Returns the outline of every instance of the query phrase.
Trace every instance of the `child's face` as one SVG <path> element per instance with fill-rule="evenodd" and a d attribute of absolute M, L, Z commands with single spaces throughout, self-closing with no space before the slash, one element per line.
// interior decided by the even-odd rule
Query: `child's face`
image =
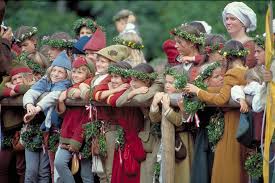
<path fill-rule="evenodd" d="M 73 68 L 72 71 L 72 79 L 73 83 L 81 83 L 86 80 L 88 75 L 88 71 L 86 66 L 82 66 L 78 68 Z"/>
<path fill-rule="evenodd" d="M 169 94 L 175 93 L 177 90 L 174 86 L 174 85 L 175 78 L 174 77 L 170 75 L 166 75 L 165 78 L 165 92 Z"/>
<path fill-rule="evenodd" d="M 50 76 L 50 80 L 51 78 L 52 83 L 55 83 L 66 79 L 67 75 L 67 74 L 66 70 L 62 67 L 56 66 L 54 66 L 51 71 Z"/>
<path fill-rule="evenodd" d="M 35 53 L 36 51 L 36 49 L 35 44 L 36 44 L 34 40 L 30 39 L 27 39 L 23 41 L 20 45 L 20 46 L 22 50 L 22 52 L 25 52 L 31 54 L 31 53 Z"/>
<path fill-rule="evenodd" d="M 96 71 L 101 74 L 103 74 L 107 72 L 110 62 L 109 59 L 106 58 L 101 56 L 98 56 L 98 59 L 96 61 Z"/>
<path fill-rule="evenodd" d="M 93 33 L 91 29 L 85 26 L 81 28 L 79 32 L 79 37 L 86 36 L 90 36 L 88 37 L 92 36 Z"/>
<path fill-rule="evenodd" d="M 188 41 L 177 36 L 175 36 L 175 40 L 176 42 L 175 47 L 178 51 L 181 54 L 185 55 L 189 55 L 189 54 L 191 51 L 192 47 L 191 42 Z"/>
<path fill-rule="evenodd" d="M 116 74 L 111 74 L 112 78 L 111 76 L 111 84 L 112 88 L 116 88 L 123 84 L 124 83 L 121 76 Z"/>
<path fill-rule="evenodd" d="M 48 53 L 50 61 L 52 61 L 64 50 L 62 50 L 58 48 L 49 47 L 51 48 L 48 50 Z"/>
<path fill-rule="evenodd" d="M 117 30 L 120 34 L 121 31 L 122 33 L 125 28 L 127 23 L 127 21 L 125 19 L 119 19 L 121 20 L 117 20 L 115 23 L 115 26 Z"/>
<path fill-rule="evenodd" d="M 211 62 L 215 61 L 219 61 L 223 62 L 224 59 L 226 59 L 222 56 L 224 55 L 219 54 L 218 51 L 216 51 L 214 52 L 209 54 L 209 61 Z"/>
<path fill-rule="evenodd" d="M 211 77 L 207 78 L 209 79 L 205 81 L 208 86 L 211 87 L 221 87 L 223 84 L 223 78 L 222 69 L 220 68 L 216 68 L 212 73 Z"/>
<path fill-rule="evenodd" d="M 96 64 L 97 56 L 96 52 L 89 50 L 85 50 L 86 58 L 91 60 L 94 64 Z"/>
<path fill-rule="evenodd" d="M 11 81 L 13 85 L 23 85 L 24 83 L 24 78 L 22 73 L 19 73 L 17 74 L 13 76 L 12 75 Z"/>
<path fill-rule="evenodd" d="M 130 86 L 134 89 L 141 88 L 139 87 L 147 86 L 147 84 L 143 81 L 133 77 L 131 77 L 131 79 Z"/>
<path fill-rule="evenodd" d="M 257 65 L 264 65 L 265 63 L 265 50 L 262 48 L 256 45 L 255 48 L 255 53 L 254 55 L 257 62 Z"/>

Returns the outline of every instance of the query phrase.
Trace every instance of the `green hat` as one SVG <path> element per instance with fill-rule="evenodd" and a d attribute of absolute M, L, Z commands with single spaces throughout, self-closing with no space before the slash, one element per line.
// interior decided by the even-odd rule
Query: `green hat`
<path fill-rule="evenodd" d="M 128 47 L 123 45 L 112 45 L 110 46 L 109 46 L 100 50 L 101 51 L 96 52 L 97 54 L 102 56 L 112 61 L 113 62 L 119 62 L 124 60 L 130 56 L 130 52 Z"/>
<path fill-rule="evenodd" d="M 42 44 L 52 46 L 50 47 L 59 48 L 72 48 L 74 43 L 77 41 L 73 39 L 72 39 L 70 35 L 68 33 L 64 32 L 57 32 L 50 36 L 44 36 L 42 39 Z"/>
<path fill-rule="evenodd" d="M 26 26 L 23 26 L 19 27 L 16 31 L 14 37 L 15 35 L 15 38 L 16 42 L 20 43 L 36 34 L 38 31 L 39 30 L 35 27 Z"/>

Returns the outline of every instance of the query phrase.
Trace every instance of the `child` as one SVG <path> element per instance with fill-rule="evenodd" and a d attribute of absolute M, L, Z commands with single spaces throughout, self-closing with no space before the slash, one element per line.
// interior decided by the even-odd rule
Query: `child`
<path fill-rule="evenodd" d="M 224 45 L 225 41 L 224 37 L 220 36 L 222 35 L 214 34 L 210 34 L 206 36 L 205 43 L 204 53 L 206 54 L 206 62 L 214 62 L 219 61 L 223 63 L 224 58 L 223 57 L 219 52 L 221 51 Z"/>
<path fill-rule="evenodd" d="M 83 18 L 76 20 L 73 25 L 73 29 L 77 38 L 78 39 L 82 37 L 82 36 L 86 36 L 91 37 L 94 33 L 96 30 L 98 26 L 95 21 L 92 20 L 88 18 Z"/>
<path fill-rule="evenodd" d="M 106 47 L 106 37 L 104 32 L 99 28 L 98 27 L 96 31 L 90 40 L 86 43 L 83 49 L 84 49 L 86 56 L 87 59 L 91 60 L 94 64 L 94 65 L 96 64 L 97 56 L 96 52 Z"/>
<path fill-rule="evenodd" d="M 135 24 L 136 20 L 136 18 L 131 10 L 124 9 L 120 11 L 113 17 L 113 20 L 115 23 L 116 28 L 120 35 L 131 32 L 131 33 L 138 34 L 138 32 L 137 28 Z"/>
<path fill-rule="evenodd" d="M 64 118 L 61 129 L 60 145 L 56 154 L 54 163 L 57 171 L 58 175 L 55 175 L 55 182 L 59 182 L 58 178 L 60 178 L 62 182 L 74 182 L 74 179 L 69 167 L 68 168 L 68 164 L 72 157 L 72 153 L 78 153 L 83 143 L 83 125 L 90 121 L 88 111 L 83 107 L 71 107 L 66 109 L 65 102 L 65 98 L 77 99 L 81 98 L 81 88 L 78 87 L 82 83 L 90 84 L 91 80 L 94 75 L 95 71 L 93 64 L 88 62 L 84 57 L 79 57 L 72 63 L 72 80 L 73 86 L 67 90 L 62 93 L 59 97 L 58 102 L 57 109 L 60 114 L 63 114 Z M 83 183 L 90 183 L 94 181 L 93 176 L 90 171 L 91 171 L 91 159 L 81 159 L 81 175 Z"/>
<path fill-rule="evenodd" d="M 116 44 L 120 44 L 128 47 L 129 49 L 130 55 L 127 59 L 127 60 L 132 67 L 134 67 L 139 64 L 142 63 L 146 63 L 142 50 L 144 47 L 143 43 L 142 45 L 142 40 L 137 34 L 129 32 L 122 34 L 117 37 L 116 37 L 113 39 Z M 129 62 L 130 61 L 132 62 Z"/>
<path fill-rule="evenodd" d="M 130 88 L 125 91 L 118 99 L 115 105 L 119 107 L 126 106 L 131 106 L 129 107 L 138 106 L 146 106 L 150 105 L 152 99 L 155 93 L 163 91 L 163 78 L 159 76 L 157 79 L 157 73 L 154 73 L 154 69 L 150 66 L 151 65 L 144 63 L 139 64 L 131 70 L 130 70 L 129 74 L 131 77 Z M 152 125 L 149 116 L 149 108 L 145 107 L 140 107 L 143 113 L 145 121 L 144 130 L 139 133 L 139 137 L 142 141 L 144 149 L 146 153 L 146 157 L 145 161 L 141 162 L 140 177 L 140 182 L 153 182 L 154 170 L 154 166 L 156 161 L 157 153 L 159 149 L 160 141 L 160 131 L 157 130 L 159 126 L 155 125 Z"/>
<path fill-rule="evenodd" d="M 45 114 L 46 118 L 40 127 L 42 131 L 46 131 L 46 136 L 51 128 L 60 128 L 60 121 L 58 120 L 55 121 L 54 112 L 54 107 L 57 100 L 61 92 L 67 89 L 71 84 L 70 79 L 71 62 L 64 51 L 58 55 L 58 56 L 53 62 L 51 66 L 47 71 L 47 75 L 43 77 L 36 83 L 31 88 L 23 97 L 23 105 L 27 110 L 27 114 L 23 117 L 26 124 L 37 115 L 42 110 Z M 40 179 L 40 174 L 38 177 L 38 172 L 39 168 L 43 170 L 48 173 L 48 165 L 49 161 L 47 153 L 46 154 L 41 151 L 36 152 L 32 152 L 26 149 L 26 160 L 27 164 L 26 169 L 26 181 L 31 181 L 35 180 Z M 45 92 L 50 92 L 40 100 L 40 101 L 36 103 L 37 99 Z M 48 140 L 46 137 L 45 141 L 45 148 L 47 148 Z"/>
<path fill-rule="evenodd" d="M 238 127 L 239 117 L 240 114 L 238 110 L 230 109 L 224 113 L 225 124 L 224 133 L 222 138 L 219 142 L 216 147 L 214 161 L 212 177 L 211 181 L 214 183 L 218 183 L 226 181 L 239 183 L 248 181 L 246 175 L 244 168 L 243 161 L 241 158 L 240 154 L 242 150 L 240 145 L 235 136 Z M 233 40 L 229 40 L 225 45 L 221 53 L 225 56 L 227 62 L 226 67 L 226 72 L 224 78 L 224 82 L 222 87 L 218 93 L 211 93 L 202 90 L 195 86 L 191 84 L 187 84 L 185 91 L 196 94 L 200 100 L 209 103 L 219 106 L 226 104 L 230 98 L 231 88 L 235 85 L 242 85 L 246 84 L 244 76 L 247 67 L 244 67 L 245 57 L 248 53 L 240 42 Z M 227 168 L 225 170 L 224 165 L 226 164 Z"/>

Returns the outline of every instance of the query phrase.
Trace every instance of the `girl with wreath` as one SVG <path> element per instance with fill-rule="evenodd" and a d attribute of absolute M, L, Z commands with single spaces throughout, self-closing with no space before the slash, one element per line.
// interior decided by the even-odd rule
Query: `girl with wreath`
<path fill-rule="evenodd" d="M 210 63 L 218 61 L 222 63 L 223 63 L 224 57 L 219 53 L 222 49 L 224 45 L 225 41 L 224 37 L 220 35 L 216 34 L 208 34 L 210 35 L 206 35 L 205 41 L 204 52 L 206 55 L 206 62 Z"/>
<path fill-rule="evenodd" d="M 171 32 L 176 42 L 175 48 L 176 47 L 181 56 L 181 57 L 180 61 L 184 63 L 183 68 L 187 71 L 189 72 L 190 77 L 190 81 L 193 81 L 198 74 L 198 71 L 200 66 L 204 61 L 204 56 L 200 54 L 201 48 L 201 47 L 204 43 L 204 37 L 200 35 L 200 32 L 194 27 L 190 25 L 186 25 L 185 24 L 173 29 Z"/>
<path fill-rule="evenodd" d="M 237 140 L 235 136 L 238 126 L 240 116 L 240 112 L 235 109 L 227 109 L 224 114 L 225 124 L 224 133 L 221 139 L 217 145 L 215 151 L 214 164 L 212 173 L 211 182 L 216 183 L 224 182 L 228 183 L 237 182 L 235 183 L 247 182 L 243 164 L 243 160 L 241 157 L 241 150 L 242 146 Z M 223 85 L 220 90 L 216 93 L 211 93 L 203 90 L 192 84 L 188 84 L 185 88 L 185 92 L 196 94 L 201 101 L 216 105 L 221 106 L 225 104 L 229 101 L 231 88 L 235 85 L 241 85 L 246 83 L 244 76 L 246 70 L 247 70 L 244 64 L 248 51 L 244 49 L 243 45 L 239 41 L 231 40 L 226 42 L 224 47 L 221 53 L 225 56 L 227 62 L 226 67 L 226 72 L 224 76 L 224 81 Z"/>
<path fill-rule="evenodd" d="M 86 36 L 91 37 L 93 35 L 96 30 L 98 26 L 96 23 L 96 22 L 89 18 L 82 18 L 77 20 L 76 20 L 73 25 L 73 29 L 77 39 L 81 38 L 82 36 Z"/>
<path fill-rule="evenodd" d="M 249 50 L 249 54 L 246 57 L 245 65 L 249 67 L 250 68 L 255 67 L 256 63 L 254 55 L 255 44 L 253 40 L 253 38 L 249 37 L 247 33 L 255 30 L 257 21 L 256 15 L 254 11 L 244 3 L 242 2 L 232 2 L 228 4 L 227 4 L 222 13 L 223 22 L 226 29 L 231 38 L 231 39 L 236 40 L 242 43 L 245 48 Z"/>
<path fill-rule="evenodd" d="M 8 107 L 2 107 L 2 123 L 1 128 L 2 133 L 1 142 L 2 147 L 1 148 L 0 155 L 2 160 L 1 163 L 1 172 L 6 172 L 6 175 L 8 175 L 9 168 L 11 161 L 12 149 L 15 155 L 16 161 L 16 170 L 17 178 L 19 183 L 23 183 L 25 175 L 25 159 L 24 148 L 19 141 L 20 135 L 20 130 L 22 126 L 23 122 L 24 110 L 21 108 L 16 109 Z M 10 81 L 4 81 L 1 86 L 0 93 L 0 97 L 16 97 L 16 99 L 20 99 L 20 95 L 24 94 L 30 87 L 35 81 L 31 69 L 15 60 L 13 60 L 11 64 L 11 69 L 9 73 Z M 0 179 L 1 182 L 9 182 L 8 177 L 1 176 Z"/>
<path fill-rule="evenodd" d="M 162 109 L 166 111 L 164 111 L 165 118 L 170 122 L 175 125 L 175 162 L 176 160 L 175 167 L 175 183 L 190 182 L 191 168 L 192 161 L 193 157 L 193 137 L 191 133 L 192 129 L 196 126 L 192 123 L 184 123 L 183 121 L 187 119 L 188 115 L 177 107 L 170 107 L 170 101 L 169 94 L 180 93 L 180 90 L 186 85 L 187 79 L 187 75 L 182 70 L 181 66 L 176 66 L 171 68 L 167 68 L 165 72 L 165 82 L 164 89 L 165 93 L 163 92 L 157 92 L 154 97 L 151 105 L 149 115 L 150 119 L 153 123 L 157 123 L 161 122 L 161 118 L 162 118 L 160 106 L 162 100 Z M 178 107 L 181 107 L 180 103 Z"/>
<path fill-rule="evenodd" d="M 146 63 L 142 49 L 144 48 L 144 45 L 142 44 L 142 40 L 139 36 L 139 35 L 135 33 L 129 32 L 130 33 L 126 33 L 119 35 L 120 36 L 114 38 L 113 41 L 117 44 L 123 45 L 128 47 L 130 54 L 131 55 L 127 58 L 127 62 L 133 67 L 141 63 Z"/>
<path fill-rule="evenodd" d="M 82 91 L 83 88 L 79 87 L 81 83 L 90 84 L 91 80 L 94 75 L 95 71 L 94 67 L 92 63 L 87 61 L 84 57 L 79 57 L 73 61 L 72 68 L 72 80 L 73 86 L 61 93 L 58 100 L 57 109 L 59 114 L 63 114 L 63 122 L 61 128 L 61 132 L 59 141 L 60 145 L 56 153 L 55 160 L 54 164 L 56 168 L 58 174 L 55 174 L 54 182 L 74 182 L 74 178 L 68 166 L 69 161 L 72 159 L 72 153 L 79 153 L 80 150 L 84 141 L 84 136 L 83 125 L 89 122 L 89 112 L 83 107 L 74 107 L 66 108 L 65 103 L 65 98 L 76 99 L 83 98 Z M 81 173 L 82 181 L 86 183 L 94 181 L 93 174 L 90 173 L 91 167 L 91 159 L 84 156 L 81 160 Z"/>
<path fill-rule="evenodd" d="M 145 107 L 140 107 L 143 113 L 145 121 L 144 130 L 139 133 L 139 137 L 142 141 L 143 146 L 146 153 L 146 157 L 145 161 L 141 162 L 140 177 L 140 182 L 153 182 L 154 173 L 154 168 L 157 158 L 157 154 L 159 149 L 161 132 L 160 131 L 160 126 L 157 124 L 152 125 L 149 116 L 149 110 L 148 106 L 150 105 L 155 93 L 163 91 L 163 77 L 161 76 L 157 77 L 157 75 L 154 70 L 150 65 L 145 63 L 139 64 L 131 70 L 129 70 L 129 74 L 131 77 L 130 88 L 125 91 L 118 99 L 116 102 L 116 107 L 135 106 L 143 106 Z"/>

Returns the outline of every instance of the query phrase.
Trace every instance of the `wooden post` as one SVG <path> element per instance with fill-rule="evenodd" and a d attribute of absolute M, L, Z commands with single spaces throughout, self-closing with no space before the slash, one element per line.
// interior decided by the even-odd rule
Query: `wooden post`
<path fill-rule="evenodd" d="M 161 123 L 162 137 L 162 162 L 161 160 L 162 165 L 161 166 L 162 170 L 161 175 L 162 173 L 162 182 L 165 183 L 174 183 L 175 177 L 175 128 L 173 124 L 168 121 L 165 117 L 164 112 L 164 110 L 162 110 L 162 119 Z"/>

